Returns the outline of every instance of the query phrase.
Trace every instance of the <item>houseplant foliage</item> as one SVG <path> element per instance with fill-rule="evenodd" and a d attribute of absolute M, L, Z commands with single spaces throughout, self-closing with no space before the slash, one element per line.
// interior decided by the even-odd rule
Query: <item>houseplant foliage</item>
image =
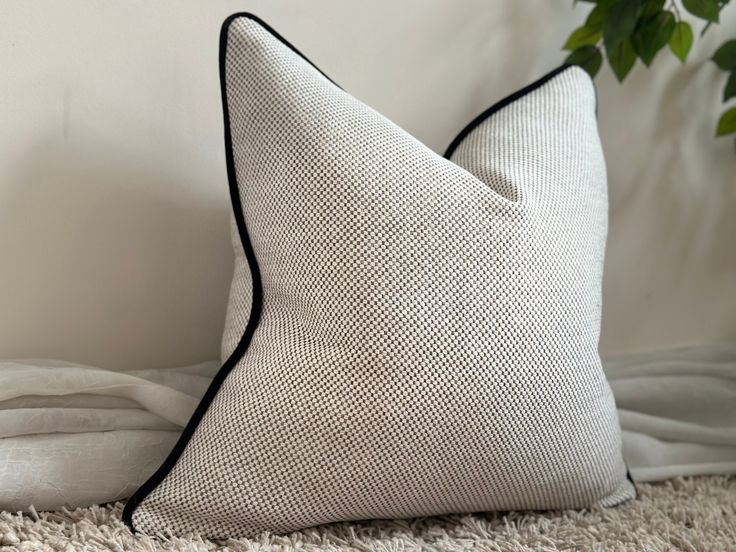
<path fill-rule="evenodd" d="M 567 63 L 582 66 L 593 78 L 598 73 L 605 57 L 619 81 L 624 80 L 639 59 L 649 67 L 659 52 L 666 48 L 682 62 L 686 61 L 694 41 L 694 32 L 690 23 L 682 19 L 681 14 L 685 11 L 703 21 L 700 37 L 714 24 L 719 22 L 721 11 L 731 0 L 680 0 L 679 4 L 671 0 L 665 6 L 665 0 L 581 0 L 593 5 L 583 25 L 573 31 L 562 48 L 571 52 L 566 59 Z M 718 48 L 711 59 L 719 69 L 725 71 L 728 75 L 722 97 L 724 103 L 736 96 L 736 38 L 727 41 Z M 716 136 L 722 136 L 736 133 L 736 107 L 731 107 L 721 115 L 716 128 Z"/>

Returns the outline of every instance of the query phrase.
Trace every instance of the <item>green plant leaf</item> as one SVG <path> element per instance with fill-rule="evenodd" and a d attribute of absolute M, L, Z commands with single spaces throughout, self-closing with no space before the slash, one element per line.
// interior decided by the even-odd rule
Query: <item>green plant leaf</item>
<path fill-rule="evenodd" d="M 614 51 L 621 43 L 631 35 L 635 28 L 640 13 L 641 7 L 639 0 L 617 0 L 605 13 L 603 24 L 603 34 L 605 46 L 608 52 Z"/>
<path fill-rule="evenodd" d="M 736 70 L 732 70 L 731 72 L 725 88 L 724 87 L 723 100 L 725 102 L 731 98 L 736 96 Z"/>
<path fill-rule="evenodd" d="M 579 48 L 574 51 L 566 58 L 565 63 L 572 65 L 578 65 L 587 72 L 593 79 L 601 67 L 602 61 L 602 56 L 598 48 L 588 45 Z"/>
<path fill-rule="evenodd" d="M 585 24 L 586 27 L 592 30 L 602 31 L 603 16 L 603 12 L 600 5 L 597 5 L 590 13 L 586 19 Z"/>
<path fill-rule="evenodd" d="M 676 23 L 675 27 L 669 41 L 669 46 L 672 52 L 684 63 L 688 55 L 693 42 L 693 32 L 689 23 L 682 21 Z"/>
<path fill-rule="evenodd" d="M 645 20 L 640 20 L 632 36 L 632 43 L 637 54 L 648 67 L 651 64 L 658 52 L 667 45 L 674 31 L 676 22 L 674 14 L 669 11 L 661 11 Z"/>
<path fill-rule="evenodd" d="M 728 71 L 729 70 L 736 69 L 736 39 L 733 39 L 726 42 L 717 50 L 712 59 L 717 64 L 720 69 Z"/>
<path fill-rule="evenodd" d="M 586 19 L 585 26 L 595 30 L 602 30 L 604 18 L 610 8 L 617 0 L 599 0 Z"/>
<path fill-rule="evenodd" d="M 711 22 L 717 23 L 719 20 L 719 13 L 720 9 L 718 0 L 682 0 L 683 7 L 691 14 Z"/>
<path fill-rule="evenodd" d="M 593 30 L 597 30 L 602 31 L 604 18 L 608 10 L 615 0 L 600 0 L 590 13 L 586 19 L 585 26 Z"/>
<path fill-rule="evenodd" d="M 628 74 L 636 62 L 636 53 L 629 38 L 626 38 L 621 42 L 612 50 L 607 50 L 608 60 L 619 82 L 622 82 Z"/>
<path fill-rule="evenodd" d="M 641 13 L 640 18 L 647 18 L 652 16 L 656 14 L 662 10 L 665 4 L 665 0 L 646 0 L 641 4 L 643 4 Z"/>
<path fill-rule="evenodd" d="M 590 29 L 586 26 L 581 26 L 572 33 L 563 47 L 563 50 L 574 50 L 582 46 L 587 45 L 596 46 L 602 35 L 601 31 L 598 31 Z"/>
<path fill-rule="evenodd" d="M 717 129 L 716 136 L 721 136 L 736 133 L 736 106 L 723 113 L 719 120 Z"/>

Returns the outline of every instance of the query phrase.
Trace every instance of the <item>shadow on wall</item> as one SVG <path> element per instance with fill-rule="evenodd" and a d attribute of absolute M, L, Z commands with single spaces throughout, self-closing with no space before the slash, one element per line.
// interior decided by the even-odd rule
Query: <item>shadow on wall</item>
<path fill-rule="evenodd" d="M 13 178 L 3 184 L 0 201 L 0 334 L 0 358 L 58 358 L 113 369 L 129 369 L 176 366 L 217 358 L 232 270 L 232 257 L 228 221 L 229 211 L 224 163 L 202 159 L 195 174 L 178 173 L 176 159 L 191 154 L 191 149 L 158 140 L 156 152 L 131 149 L 129 140 L 126 145 L 78 138 L 70 140 L 57 135 L 39 142 L 16 165 Z"/>

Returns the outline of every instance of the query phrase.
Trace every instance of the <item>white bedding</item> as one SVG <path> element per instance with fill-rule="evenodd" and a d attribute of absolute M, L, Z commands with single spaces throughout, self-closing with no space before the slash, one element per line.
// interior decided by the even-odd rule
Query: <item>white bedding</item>
<path fill-rule="evenodd" d="M 0 361 L 0 509 L 15 511 L 28 508 L 32 503 L 37 509 L 57 509 L 64 505 L 79 506 L 111 501 L 127 497 L 158 467 L 172 447 L 219 366 L 217 361 L 179 368 L 141 371 L 115 372 L 59 361 L 42 360 Z"/>
<path fill-rule="evenodd" d="M 59 361 L 27 360 L 19 361 L 0 361 L 0 510 L 26 510 L 32 503 L 38 510 L 82 506 L 126 498 L 161 464 L 220 365 L 215 361 L 180 368 L 115 372 Z M 736 343 L 672 350 L 628 357 L 604 363 L 617 402 L 622 426 L 626 460 L 636 481 L 654 481 L 682 475 L 736 473 Z"/>
<path fill-rule="evenodd" d="M 638 481 L 654 481 L 687 475 L 736 473 L 736 344 L 722 344 L 663 351 L 640 355 L 634 355 L 604 363 L 604 367 L 617 401 L 620 421 L 623 429 L 624 453 L 634 479 Z"/>

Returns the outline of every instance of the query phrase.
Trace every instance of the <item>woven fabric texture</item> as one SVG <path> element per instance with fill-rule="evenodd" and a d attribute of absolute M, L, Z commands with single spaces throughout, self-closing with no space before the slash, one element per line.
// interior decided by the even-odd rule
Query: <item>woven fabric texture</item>
<path fill-rule="evenodd" d="M 621 455 L 620 432 L 613 397 L 602 372 L 598 352 L 602 267 L 607 225 L 606 170 L 596 127 L 594 87 L 581 69 L 569 67 L 487 117 L 459 144 L 450 160 L 440 157 L 397 126 L 339 88 L 259 21 L 244 15 L 231 19 L 224 29 L 224 80 L 239 205 L 262 283 L 262 310 L 251 313 L 251 268 L 235 231 L 236 266 L 222 351 L 234 364 L 176 461 L 135 504 L 131 523 L 143 532 L 199 533 L 211 537 L 252 536 L 264 530 L 282 533 L 329 522 L 373 518 L 399 518 L 473 511 L 579 508 L 594 505 L 614 505 L 634 495 Z M 260 317 L 247 349 L 237 348 L 250 316 Z"/>

